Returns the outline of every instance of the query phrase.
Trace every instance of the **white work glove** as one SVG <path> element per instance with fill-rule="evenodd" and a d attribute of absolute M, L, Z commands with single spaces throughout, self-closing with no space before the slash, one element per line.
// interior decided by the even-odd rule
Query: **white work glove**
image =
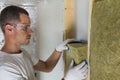
<path fill-rule="evenodd" d="M 87 65 L 86 61 L 84 61 L 80 64 L 76 66 L 73 67 L 73 61 L 72 61 L 68 70 L 68 72 L 67 72 L 65 77 L 63 78 L 66 80 L 81 80 L 85 79 L 88 75 L 88 63 Z"/>
<path fill-rule="evenodd" d="M 65 50 L 68 50 L 68 47 L 66 45 L 71 42 L 73 41 L 77 41 L 74 39 L 68 39 L 66 40 L 58 46 L 56 47 L 56 51 L 61 52 Z"/>

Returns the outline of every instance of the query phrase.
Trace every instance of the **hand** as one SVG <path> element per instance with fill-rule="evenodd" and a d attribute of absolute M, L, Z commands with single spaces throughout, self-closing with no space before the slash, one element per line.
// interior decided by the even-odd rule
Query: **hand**
<path fill-rule="evenodd" d="M 66 40 L 58 46 L 56 47 L 56 51 L 61 52 L 65 50 L 69 50 L 68 49 L 67 45 L 69 42 L 76 41 L 75 39 L 68 39 Z"/>
<path fill-rule="evenodd" d="M 67 72 L 65 77 L 63 78 L 66 80 L 82 80 L 86 78 L 88 74 L 88 63 L 87 65 L 86 61 L 84 61 L 80 64 L 74 67 L 73 66 L 73 61 L 72 61 L 68 70 L 68 72 Z"/>

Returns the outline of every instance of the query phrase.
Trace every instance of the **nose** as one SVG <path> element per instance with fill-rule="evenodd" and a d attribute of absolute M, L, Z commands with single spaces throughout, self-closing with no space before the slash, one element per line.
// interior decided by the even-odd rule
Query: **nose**
<path fill-rule="evenodd" d="M 33 32 L 33 31 L 30 27 L 27 31 L 27 32 L 30 36 Z"/>

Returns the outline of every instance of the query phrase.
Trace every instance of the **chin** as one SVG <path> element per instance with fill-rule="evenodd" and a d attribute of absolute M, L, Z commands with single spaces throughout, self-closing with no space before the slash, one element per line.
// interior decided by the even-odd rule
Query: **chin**
<path fill-rule="evenodd" d="M 31 42 L 29 41 L 25 43 L 27 45 Z"/>
<path fill-rule="evenodd" d="M 31 41 L 26 41 L 22 44 L 24 45 L 28 45 L 30 42 Z"/>

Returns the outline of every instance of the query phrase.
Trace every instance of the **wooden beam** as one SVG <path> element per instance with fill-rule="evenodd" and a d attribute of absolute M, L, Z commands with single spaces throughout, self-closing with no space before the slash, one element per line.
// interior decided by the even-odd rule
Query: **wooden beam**
<path fill-rule="evenodd" d="M 65 27 L 64 36 L 64 40 L 70 38 L 75 38 L 75 29 L 74 16 L 74 0 L 65 0 Z"/>

